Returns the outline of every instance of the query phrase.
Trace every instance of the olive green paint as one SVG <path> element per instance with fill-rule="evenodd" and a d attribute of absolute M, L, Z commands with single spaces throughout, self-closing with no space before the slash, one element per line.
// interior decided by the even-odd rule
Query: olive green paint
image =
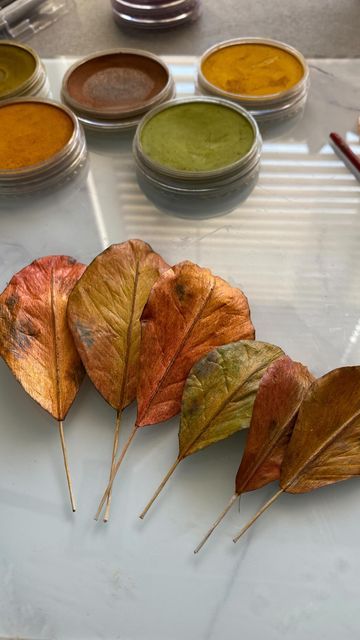
<path fill-rule="evenodd" d="M 247 154 L 254 142 L 254 131 L 248 119 L 233 109 L 224 105 L 207 102 L 196 101 L 183 104 L 178 104 L 167 108 L 155 115 L 145 124 L 141 133 L 141 143 L 144 153 L 153 161 L 166 167 L 182 171 L 195 172 L 205 172 L 225 167 L 237 161 Z"/>
<path fill-rule="evenodd" d="M 33 55 L 28 51 L 20 47 L 5 43 L 0 43 L 0 99 L 5 98 L 23 85 L 33 74 L 36 68 L 36 61 Z"/>

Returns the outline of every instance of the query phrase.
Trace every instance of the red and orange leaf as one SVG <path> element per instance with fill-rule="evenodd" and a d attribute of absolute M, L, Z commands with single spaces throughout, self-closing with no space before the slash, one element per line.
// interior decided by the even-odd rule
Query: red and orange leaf
<path fill-rule="evenodd" d="M 49 256 L 36 260 L 16 274 L 0 296 L 0 353 L 14 375 L 28 394 L 57 420 L 63 421 L 77 393 L 85 373 L 67 323 L 66 311 L 69 294 L 86 267 L 68 256 Z"/>
<path fill-rule="evenodd" d="M 153 285 L 159 277 L 170 266 L 142 240 L 130 240 L 121 244 L 112 245 L 94 259 L 88 267 L 70 295 L 68 306 L 68 321 L 79 353 L 89 376 L 95 386 L 108 403 L 116 409 L 121 410 L 135 399 L 139 364 L 140 334 L 140 317 Z"/>
<path fill-rule="evenodd" d="M 141 319 L 142 331 L 140 354 L 140 369 L 138 389 L 138 412 L 136 425 L 140 427 L 164 421 L 179 413 L 181 405 L 181 399 L 185 381 L 193 364 L 206 354 L 218 346 L 244 339 L 253 339 L 255 335 L 247 299 L 241 290 L 232 287 L 225 281 L 208 270 L 190 262 L 184 262 L 174 266 L 162 275 L 152 289 Z"/>
<path fill-rule="evenodd" d="M 299 493 L 308 492 L 326 485 L 345 480 L 360 475 L 360 366 L 350 366 L 333 370 L 315 381 L 309 390 L 301 406 L 289 445 L 286 451 L 281 471 L 280 484 L 282 490 L 291 493 Z"/>
<path fill-rule="evenodd" d="M 267 370 L 261 380 L 254 404 L 252 418 L 243 456 L 236 478 L 236 493 L 239 495 L 244 492 L 257 489 L 279 478 L 281 465 L 295 422 L 300 405 L 309 387 L 315 379 L 306 367 L 300 363 L 292 361 L 288 356 L 283 356 L 274 362 Z"/>

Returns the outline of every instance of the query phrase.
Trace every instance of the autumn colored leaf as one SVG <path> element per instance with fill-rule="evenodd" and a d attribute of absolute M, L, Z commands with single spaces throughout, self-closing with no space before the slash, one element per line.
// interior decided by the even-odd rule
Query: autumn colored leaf
<path fill-rule="evenodd" d="M 161 273 L 170 267 L 149 245 L 140 240 L 130 240 L 123 243 L 110 246 L 93 260 L 73 290 L 68 302 L 68 320 L 77 348 L 89 377 L 106 401 L 117 410 L 110 478 L 118 449 L 121 410 L 136 398 L 137 381 L 139 368 L 140 334 L 140 317 L 153 285 Z M 111 492 L 108 497 L 105 521 L 109 518 Z"/>
<path fill-rule="evenodd" d="M 237 496 L 246 491 L 255 490 L 279 478 L 283 457 L 293 429 L 299 408 L 308 389 L 315 379 L 306 367 L 300 363 L 292 361 L 288 356 L 284 356 L 272 364 L 265 373 L 260 383 L 254 406 L 252 418 L 243 456 L 236 478 L 236 490 Z"/>
<path fill-rule="evenodd" d="M 201 549 L 214 530 L 223 519 L 241 493 L 259 488 L 279 478 L 281 463 L 293 429 L 299 407 L 309 387 L 315 379 L 304 365 L 293 361 L 287 356 L 283 356 L 274 361 L 268 368 L 261 379 L 254 404 L 249 430 L 241 463 L 236 477 L 235 492 L 224 510 L 214 523 L 195 550 L 195 554 Z"/>
<path fill-rule="evenodd" d="M 14 375 L 28 394 L 58 421 L 62 440 L 65 463 L 67 465 L 62 423 L 77 393 L 85 373 L 67 324 L 66 311 L 69 294 L 86 267 L 67 256 L 50 256 L 36 260 L 16 274 L 0 296 L 0 353 Z"/>
<path fill-rule="evenodd" d="M 140 427 L 168 420 L 180 411 L 183 388 L 190 369 L 202 356 L 218 346 L 239 340 L 254 338 L 254 329 L 250 319 L 250 312 L 246 296 L 238 289 L 233 287 L 210 271 L 190 262 L 183 262 L 168 270 L 158 281 L 152 290 L 142 317 L 142 333 L 138 395 L 138 412 L 136 425 Z"/>
<path fill-rule="evenodd" d="M 261 378 L 272 363 L 283 355 L 283 351 L 277 346 L 257 341 L 240 341 L 217 348 L 209 353 L 193 366 L 187 379 L 183 393 L 179 438 L 179 455 L 166 477 L 168 479 L 182 459 L 218 441 L 228 437 L 241 429 L 249 427 L 256 395 Z M 159 493 L 158 490 L 141 515 L 145 515 Z"/>
<path fill-rule="evenodd" d="M 75 343 L 88 375 L 105 400 L 117 410 L 121 410 L 136 398 L 137 379 L 139 367 L 140 329 L 140 317 L 153 285 L 161 273 L 170 267 L 148 244 L 140 240 L 130 240 L 120 244 L 112 245 L 94 259 L 82 276 L 70 295 L 68 306 L 68 316 L 69 324 Z"/>
<path fill-rule="evenodd" d="M 119 459 L 114 467 L 112 477 L 104 495 L 108 493 L 123 457 L 138 428 L 167 420 L 180 412 L 182 394 L 186 378 L 194 363 L 217 346 L 242 339 L 254 339 L 254 333 L 247 298 L 239 289 L 230 286 L 226 281 L 212 274 L 209 270 L 187 261 L 177 265 L 167 271 L 161 276 L 152 289 L 141 319 L 142 331 L 140 353 L 140 366 L 137 396 L 138 408 L 136 423 Z M 96 518 L 104 501 L 103 495 Z"/>
<path fill-rule="evenodd" d="M 335 369 L 315 381 L 309 389 L 301 405 L 294 429 L 283 460 L 280 478 L 280 489 L 259 511 L 234 539 L 235 542 L 278 497 L 282 492 L 295 493 L 308 492 L 326 485 L 345 480 L 360 475 L 360 366 L 352 366 Z"/>

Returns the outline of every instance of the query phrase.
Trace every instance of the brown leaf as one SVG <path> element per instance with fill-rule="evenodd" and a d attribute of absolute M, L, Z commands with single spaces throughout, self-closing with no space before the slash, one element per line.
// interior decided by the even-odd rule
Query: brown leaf
<path fill-rule="evenodd" d="M 50 256 L 36 260 L 13 276 L 9 284 L 0 296 L 0 352 L 12 372 L 30 396 L 35 400 L 57 420 L 63 421 L 76 395 L 85 373 L 67 324 L 66 311 L 68 297 L 73 287 L 85 269 L 84 265 L 67 256 Z"/>
<path fill-rule="evenodd" d="M 254 405 L 253 412 L 244 452 L 236 478 L 236 493 L 239 495 L 244 492 L 257 489 L 279 478 L 282 460 L 292 432 L 300 405 L 309 387 L 315 379 L 305 366 L 297 362 L 293 362 L 288 356 L 283 356 L 274 362 L 267 370 L 260 382 Z"/>
<path fill-rule="evenodd" d="M 108 403 L 116 409 L 121 410 L 135 399 L 139 364 L 140 332 L 140 317 L 153 285 L 161 273 L 170 267 L 149 245 L 140 240 L 130 240 L 121 244 L 112 245 L 94 259 L 88 267 L 70 295 L 68 306 L 68 320 L 79 353 L 89 376 L 98 390 Z"/>
<path fill-rule="evenodd" d="M 295 494 L 308 492 L 326 485 L 345 480 L 360 475 L 360 366 L 337 368 L 315 381 L 310 387 L 301 405 L 294 429 L 282 463 L 280 479 L 280 489 L 262 507 L 234 538 L 236 543 L 252 525 L 275 501 L 284 491 Z"/>
<path fill-rule="evenodd" d="M 209 271 L 190 262 L 183 262 L 168 270 L 153 287 L 141 320 L 142 332 L 138 394 L 138 413 L 136 425 L 140 427 L 164 421 L 180 412 L 181 398 L 186 378 L 193 364 L 217 346 L 243 339 L 254 339 L 254 332 L 247 300 L 243 293 Z"/>
<path fill-rule="evenodd" d="M 360 365 L 335 369 L 314 382 L 310 388 L 301 406 L 294 430 L 282 464 L 280 483 L 282 490 L 292 493 L 303 493 L 330 484 L 360 475 Z"/>

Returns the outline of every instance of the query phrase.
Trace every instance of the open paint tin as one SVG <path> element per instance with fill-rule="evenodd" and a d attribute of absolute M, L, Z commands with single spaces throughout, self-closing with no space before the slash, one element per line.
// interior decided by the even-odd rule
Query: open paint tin
<path fill-rule="evenodd" d="M 82 128 L 74 114 L 67 108 L 55 102 L 31 98 L 21 98 L 0 103 L 0 128 L 1 132 L 0 143 L 0 196 L 17 196 L 28 195 L 34 192 L 55 188 L 71 181 L 80 174 L 81 170 L 87 167 L 87 152 L 85 138 Z"/>
<path fill-rule="evenodd" d="M 111 132 L 126 130 L 136 127 L 145 113 L 155 106 L 175 97 L 175 84 L 168 67 L 161 59 L 151 53 L 134 49 L 122 49 L 101 52 L 87 57 L 74 64 L 65 75 L 62 86 L 62 99 L 76 114 L 85 127 L 94 131 Z"/>
<path fill-rule="evenodd" d="M 214 46 L 206 51 L 201 58 L 198 69 L 198 87 L 204 95 L 215 95 L 236 102 L 251 112 L 260 125 L 281 123 L 302 114 L 307 98 L 309 86 L 309 69 L 305 59 L 300 52 L 287 44 L 273 40 L 258 38 L 241 38 L 223 42 Z"/>
<path fill-rule="evenodd" d="M 171 101 L 154 109 L 146 115 L 139 125 L 134 140 L 133 151 L 139 185 L 146 196 L 161 210 L 185 218 L 208 218 L 229 212 L 246 199 L 256 184 L 260 166 L 261 138 L 256 122 L 250 114 L 240 106 L 218 98 L 204 97 L 194 97 Z"/>
<path fill-rule="evenodd" d="M 45 98 L 49 96 L 49 85 L 46 72 L 41 60 L 35 51 L 27 46 L 13 42 L 0 40 L 0 102 L 10 99 L 26 96 L 41 97 Z"/>
<path fill-rule="evenodd" d="M 195 20 L 199 17 L 200 11 L 200 0 L 112 0 L 113 14 L 115 21 L 121 26 L 127 26 L 145 29 L 158 29 L 175 27 Z"/>

